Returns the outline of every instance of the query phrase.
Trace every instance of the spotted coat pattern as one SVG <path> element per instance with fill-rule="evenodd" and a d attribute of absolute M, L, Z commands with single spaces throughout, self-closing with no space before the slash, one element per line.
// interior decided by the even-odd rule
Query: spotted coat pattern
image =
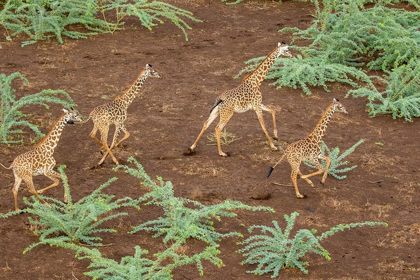
<path fill-rule="evenodd" d="M 332 103 L 327 108 L 311 133 L 303 139 L 295 142 L 291 144 L 286 148 L 283 156 L 270 171 L 269 176 L 276 165 L 280 163 L 285 156 L 292 168 L 291 179 L 293 183 L 297 198 L 305 198 L 306 196 L 299 193 L 297 182 L 298 176 L 306 181 L 310 185 L 314 188 L 314 184 L 307 178 L 324 173 L 321 182 L 323 185 L 326 179 L 329 166 L 331 161 L 328 156 L 322 155 L 321 151 L 322 139 L 325 133 L 328 124 L 335 112 L 339 112 L 348 113 L 344 107 L 338 100 L 334 98 Z M 301 162 L 306 160 L 310 161 L 317 167 L 318 171 L 307 175 L 302 174 L 299 169 Z M 319 161 L 321 159 L 325 160 L 327 163 L 325 171 Z"/>
<path fill-rule="evenodd" d="M 220 95 L 212 109 L 209 117 L 204 124 L 202 129 L 196 140 L 186 153 L 187 154 L 192 154 L 197 145 L 198 141 L 204 132 L 215 119 L 218 116 L 220 116 L 220 120 L 215 130 L 219 155 L 224 156 L 228 155 L 222 151 L 220 141 L 220 134 L 224 127 L 235 112 L 240 113 L 250 110 L 254 110 L 256 113 L 261 126 L 265 134 L 270 146 L 273 150 L 277 150 L 272 141 L 266 129 L 261 111 L 268 111 L 272 114 L 274 130 L 274 138 L 277 139 L 277 131 L 275 119 L 275 111 L 271 108 L 262 104 L 262 96 L 259 88 L 267 73 L 278 57 L 282 55 L 288 57 L 292 56 L 288 49 L 288 46 L 284 43 L 279 43 L 277 47 L 268 55 L 252 73 L 248 75 L 238 87 L 224 92 Z"/>
<path fill-rule="evenodd" d="M 18 191 L 22 181 L 27 185 L 29 192 L 37 197 L 41 193 L 51 188 L 56 187 L 59 183 L 60 174 L 52 169 L 56 166 L 56 162 L 53 156 L 54 151 L 57 146 L 64 127 L 67 124 L 72 124 L 76 121 L 80 121 L 82 120 L 75 110 L 68 111 L 64 109 L 65 113 L 57 119 L 49 133 L 44 138 L 34 149 L 16 157 L 11 165 L 8 169 L 13 169 L 15 180 L 14 186 L 12 190 L 14 196 L 15 210 L 19 211 L 17 199 Z M 54 183 L 36 192 L 33 181 L 33 176 L 37 176 L 39 175 L 43 175 L 51 179 Z M 41 202 L 48 205 L 43 199 L 40 199 Z M 64 200 L 66 203 L 66 197 L 64 194 Z"/>
<path fill-rule="evenodd" d="M 104 152 L 104 154 L 98 165 L 102 164 L 109 153 L 114 163 L 118 165 L 118 161 L 112 153 L 111 150 L 129 137 L 130 135 L 123 123 L 127 120 L 127 110 L 129 106 L 139 94 L 141 88 L 148 77 L 155 77 L 160 78 L 159 74 L 154 70 L 150 64 L 147 64 L 145 68 L 141 72 L 135 81 L 126 92 L 118 96 L 111 102 L 98 106 L 90 113 L 89 117 L 85 122 L 92 118 L 94 125 L 90 135 L 98 144 Z M 112 143 L 110 147 L 108 145 L 108 133 L 111 125 L 115 125 L 115 131 Z M 117 139 L 121 131 L 125 133 L 124 137 L 117 142 Z M 98 129 L 101 136 L 101 141 L 96 136 Z"/>

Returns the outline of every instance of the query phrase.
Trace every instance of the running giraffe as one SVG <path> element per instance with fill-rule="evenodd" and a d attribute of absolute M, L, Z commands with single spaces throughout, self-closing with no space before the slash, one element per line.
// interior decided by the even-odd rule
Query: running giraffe
<path fill-rule="evenodd" d="M 271 108 L 262 104 L 262 96 L 259 88 L 267 73 L 278 57 L 282 55 L 289 57 L 293 55 L 289 52 L 287 44 L 282 42 L 264 59 L 254 71 L 247 76 L 237 88 L 223 92 L 218 98 L 216 102 L 210 111 L 210 116 L 205 122 L 202 129 L 194 143 L 184 154 L 189 155 L 193 153 L 201 136 L 215 119 L 220 114 L 220 120 L 215 129 L 219 156 L 227 156 L 227 154 L 222 151 L 220 141 L 220 134 L 222 130 L 232 116 L 234 112 L 242 113 L 251 109 L 255 111 L 259 121 L 268 141 L 270 146 L 273 150 L 277 150 L 272 141 L 266 129 L 263 118 L 262 111 L 268 111 L 272 114 L 274 130 L 274 139 L 277 139 L 277 131 L 275 119 L 275 111 Z"/>
<path fill-rule="evenodd" d="M 52 169 L 56 164 L 53 154 L 59 140 L 64 127 L 67 124 L 74 124 L 74 120 L 78 122 L 82 120 L 75 110 L 72 109 L 69 111 L 63 108 L 64 114 L 59 117 L 48 134 L 44 138 L 33 150 L 27 152 L 17 156 L 9 167 L 7 167 L 0 163 L 1 166 L 7 169 L 13 169 L 15 180 L 14 186 L 12 190 L 14 197 L 15 207 L 15 211 L 19 211 L 17 199 L 18 191 L 22 181 L 24 181 L 30 193 L 38 197 L 38 195 L 51 188 L 56 187 L 59 183 L 60 174 Z M 40 175 L 44 175 L 53 181 L 54 183 L 36 192 L 33 181 L 33 176 L 37 176 Z M 41 202 L 49 206 L 43 199 L 39 198 Z M 64 192 L 64 202 L 67 202 L 67 198 Z"/>
<path fill-rule="evenodd" d="M 338 101 L 340 100 L 334 98 L 332 103 L 327 108 L 311 133 L 305 138 L 288 145 L 281 159 L 271 168 L 267 177 L 269 177 L 274 169 L 283 159 L 286 155 L 288 161 L 292 168 L 291 179 L 293 183 L 297 198 L 305 198 L 306 196 L 299 193 L 297 182 L 298 176 L 306 181 L 310 185 L 314 188 L 314 184 L 307 178 L 324 173 L 321 182 L 324 185 L 326 179 L 329 166 L 331 161 L 329 157 L 322 155 L 321 150 L 322 138 L 326 130 L 328 123 L 335 112 L 342 112 L 347 114 L 345 107 Z M 299 169 L 301 162 L 307 160 L 311 161 L 319 170 L 307 175 L 302 174 Z M 325 171 L 319 162 L 319 158 L 326 161 L 326 166 Z"/>
<path fill-rule="evenodd" d="M 159 74 L 154 70 L 150 64 L 146 64 L 146 65 L 130 88 L 120 95 L 116 97 L 113 101 L 97 107 L 90 113 L 89 118 L 81 123 L 85 123 L 92 118 L 94 125 L 93 129 L 89 135 L 97 142 L 104 154 L 101 160 L 99 161 L 98 166 L 101 165 L 109 154 L 116 165 L 119 164 L 117 160 L 112 153 L 111 150 L 130 136 L 130 134 L 125 127 L 124 123 L 127 118 L 127 111 L 128 107 L 139 94 L 140 89 L 148 77 L 155 77 L 160 78 Z M 109 128 L 113 123 L 115 126 L 115 132 L 111 146 L 109 148 L 107 141 Z M 124 137 L 116 143 L 119 134 L 122 130 L 125 134 Z M 101 141 L 96 136 L 98 129 L 101 135 Z"/>

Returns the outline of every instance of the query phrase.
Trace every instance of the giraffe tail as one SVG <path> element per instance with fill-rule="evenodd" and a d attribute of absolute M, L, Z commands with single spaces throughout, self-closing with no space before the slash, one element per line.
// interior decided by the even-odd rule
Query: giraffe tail
<path fill-rule="evenodd" d="M 13 164 L 8 167 L 7 167 L 0 163 L 1 166 L 6 169 L 11 169 L 13 166 Z"/>
<path fill-rule="evenodd" d="M 268 178 L 269 178 L 273 171 L 276 166 L 282 161 L 286 154 L 283 154 L 283 155 L 277 163 L 272 167 L 270 167 L 267 177 Z"/>
<path fill-rule="evenodd" d="M 210 111 L 210 113 L 221 103 L 224 101 L 222 99 L 218 99 L 213 106 Z"/>

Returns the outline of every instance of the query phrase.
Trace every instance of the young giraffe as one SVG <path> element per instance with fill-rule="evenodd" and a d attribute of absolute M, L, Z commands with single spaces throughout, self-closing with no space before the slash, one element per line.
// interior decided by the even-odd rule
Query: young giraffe
<path fill-rule="evenodd" d="M 64 127 L 67 124 L 74 124 L 74 121 L 82 121 L 76 111 L 63 109 L 65 113 L 59 117 L 48 134 L 44 138 L 33 150 L 27 152 L 17 156 L 9 167 L 7 167 L 0 163 L 1 166 L 7 169 L 13 169 L 15 180 L 14 186 L 12 190 L 14 197 L 15 207 L 15 211 L 19 211 L 17 199 L 18 190 L 23 180 L 27 186 L 30 193 L 38 197 L 38 195 L 51 188 L 56 187 L 59 183 L 60 174 L 52 169 L 56 164 L 53 154 L 59 140 Z M 40 175 L 44 175 L 52 180 L 54 183 L 40 190 L 36 191 L 33 182 L 33 176 L 37 176 Z M 44 200 L 39 198 L 42 203 L 49 205 Z M 64 202 L 68 201 L 64 193 Z"/>
<path fill-rule="evenodd" d="M 274 169 L 283 159 L 286 155 L 288 161 L 292 168 L 291 179 L 294 186 L 297 198 L 305 198 L 306 196 L 299 193 L 297 182 L 298 176 L 306 181 L 310 185 L 314 188 L 314 184 L 307 178 L 324 173 L 320 184 L 324 184 L 326 179 L 329 166 L 331 161 L 329 157 L 321 154 L 321 141 L 332 115 L 336 112 L 342 112 L 347 114 L 345 107 L 338 101 L 340 100 L 334 98 L 332 103 L 327 108 L 311 133 L 305 138 L 288 145 L 281 159 L 271 168 L 267 177 L 269 177 Z M 319 170 L 307 175 L 302 174 L 299 169 L 301 162 L 307 160 L 311 161 Z M 319 162 L 319 158 L 326 161 L 326 166 L 325 171 Z"/>
<path fill-rule="evenodd" d="M 119 164 L 111 151 L 115 147 L 130 136 L 130 134 L 125 127 L 124 123 L 127 118 L 127 111 L 128 107 L 139 94 L 140 89 L 148 77 L 155 77 L 160 78 L 159 74 L 154 70 L 150 64 L 147 64 L 130 88 L 120 95 L 116 97 L 113 101 L 97 107 L 91 112 L 88 119 L 82 123 L 86 123 L 89 119 L 92 119 L 94 124 L 93 130 L 91 131 L 90 135 L 99 145 L 104 152 L 103 158 L 99 161 L 98 166 L 101 165 L 109 154 L 116 165 Z M 115 126 L 115 132 L 111 146 L 109 148 L 107 141 L 109 128 L 113 123 Z M 124 137 L 116 143 L 117 137 L 122 130 L 125 134 Z M 96 134 L 99 129 L 101 136 L 101 141 L 96 136 Z"/>
<path fill-rule="evenodd" d="M 247 76 L 237 88 L 223 92 L 218 98 L 216 102 L 210 111 L 210 116 L 204 124 L 202 129 L 194 143 L 185 153 L 185 155 L 189 155 L 193 153 L 201 136 L 215 119 L 220 114 L 220 120 L 215 129 L 219 156 L 227 156 L 227 154 L 222 151 L 220 141 L 220 134 L 222 130 L 232 116 L 234 112 L 242 113 L 251 109 L 255 111 L 262 128 L 268 140 L 270 146 L 273 150 L 277 150 L 267 132 L 264 122 L 262 112 L 263 110 L 271 112 L 273 120 L 274 132 L 274 139 L 277 139 L 277 132 L 275 118 L 275 111 L 269 107 L 262 104 L 262 96 L 259 88 L 268 71 L 278 57 L 282 55 L 289 57 L 293 55 L 289 52 L 288 47 L 283 41 L 270 53 L 252 73 Z"/>

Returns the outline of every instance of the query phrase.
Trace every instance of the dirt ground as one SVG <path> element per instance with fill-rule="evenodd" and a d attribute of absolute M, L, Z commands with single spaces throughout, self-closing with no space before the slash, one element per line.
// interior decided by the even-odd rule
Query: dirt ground
<path fill-rule="evenodd" d="M 255 1 L 229 6 L 217 1 L 189 1 L 173 0 L 172 4 L 191 11 L 204 22 L 190 22 L 189 41 L 185 41 L 181 31 L 169 22 L 155 27 L 150 31 L 142 27 L 138 21 L 129 19 L 123 30 L 111 35 L 100 35 L 84 40 L 66 39 L 62 45 L 54 41 L 43 42 L 22 48 L 18 38 L 11 43 L 0 37 L 1 73 L 9 74 L 18 71 L 28 78 L 30 87 L 22 87 L 20 82 L 14 84 L 18 96 L 35 93 L 45 89 L 62 89 L 68 92 L 78 105 L 77 109 L 85 116 L 95 107 L 109 101 L 129 86 L 148 62 L 161 74 L 162 79 L 151 79 L 142 87 L 143 97 L 135 100 L 130 107 L 126 126 L 132 135 L 113 153 L 123 165 L 129 156 L 135 156 L 151 177 L 160 176 L 173 183 L 176 195 L 197 200 L 206 204 L 216 204 L 226 199 L 237 200 L 250 205 L 271 206 L 277 213 L 242 212 L 235 218 L 225 218 L 217 225 L 221 232 L 238 231 L 247 236 L 246 228 L 254 224 L 270 225 L 274 219 L 284 228 L 283 215 L 299 211 L 296 228 L 315 228 L 322 232 L 337 224 L 367 221 L 381 221 L 389 223 L 389 227 L 359 228 L 338 233 L 322 243 L 332 257 L 331 262 L 316 254 L 308 254 L 304 259 L 310 263 L 307 276 L 296 269 L 281 270 L 279 279 L 420 279 L 419 169 L 420 163 L 418 138 L 419 120 L 409 123 L 386 116 L 368 117 L 365 99 L 343 98 L 350 88 L 341 84 L 332 84 L 328 93 L 319 88 L 313 88 L 314 95 L 306 97 L 300 89 L 283 88 L 278 91 L 265 80 L 261 87 L 264 104 L 278 106 L 277 121 L 279 140 L 275 144 L 281 147 L 304 137 L 310 132 L 329 103 L 336 97 L 344 104 L 349 114 L 335 114 L 323 139 L 330 148 L 338 146 L 343 152 L 361 139 L 365 140 L 348 159 L 356 167 L 343 181 L 328 177 L 325 186 L 318 184 L 313 188 L 299 180 L 300 191 L 309 197 L 301 200 L 296 198 L 290 179 L 290 167 L 286 161 L 280 164 L 269 179 L 265 177 L 270 166 L 280 158 L 282 152 L 270 150 L 255 113 L 235 114 L 227 125 L 227 131 L 237 136 L 238 140 L 222 148 L 231 155 L 226 158 L 219 157 L 216 146 L 209 146 L 207 138 L 214 130 L 214 123 L 200 141 L 195 155 L 187 157 L 183 154 L 196 138 L 218 94 L 240 85 L 241 79 L 232 79 L 244 66 L 244 60 L 269 54 L 280 41 L 291 42 L 291 35 L 276 32 L 281 28 L 291 26 L 304 28 L 311 24 L 314 7 L 310 3 L 285 1 L 281 3 L 266 1 Z M 89 279 L 83 275 L 89 262 L 75 259 L 73 251 L 40 245 L 23 256 L 22 250 L 39 239 L 29 230 L 27 213 L 0 221 L 0 279 Z M 78 200 L 112 177 L 120 178 L 106 190 L 120 197 L 137 197 L 145 193 L 138 181 L 122 171 L 112 172 L 114 165 L 109 157 L 101 168 L 91 169 L 101 158 L 97 144 L 88 136 L 94 124 L 66 126 L 55 153 L 57 165 L 65 164 L 73 198 Z M 139 211 L 128 210 L 130 215 L 107 224 L 118 233 L 104 235 L 103 243 L 110 245 L 99 249 L 103 254 L 119 261 L 121 257 L 134 254 L 134 246 L 138 245 L 154 254 L 165 248 L 160 238 L 154 239 L 151 233 L 141 232 L 131 235 L 126 233 L 130 228 L 162 214 L 159 209 L 147 205 Z M 248 265 L 241 266 L 242 257 L 236 252 L 240 238 L 228 238 L 221 242 L 220 250 L 225 266 L 220 268 L 204 262 L 204 275 L 200 277 L 194 265 L 179 268 L 174 273 L 174 279 L 269 279 L 270 275 L 256 276 L 245 272 L 256 267 Z M 12 171 L 0 169 L 0 213 L 13 210 L 13 196 L 11 190 L 14 180 Z M 40 107 L 30 107 L 28 112 L 46 134 L 61 112 L 59 105 L 48 110 Z M 0 161 L 8 166 L 17 155 L 34 147 L 29 141 L 34 134 L 28 133 L 24 146 L 0 146 Z M 62 199 L 63 189 L 61 185 L 45 194 Z M 34 180 L 38 189 L 50 183 L 47 178 L 40 176 Z M 30 195 L 23 184 L 18 196 L 20 207 L 24 207 L 22 197 Z M 265 111 L 266 126 L 272 136 L 272 117 Z M 192 251 L 201 243 L 191 240 L 187 247 Z M 311 170 L 303 167 L 304 174 Z"/>

